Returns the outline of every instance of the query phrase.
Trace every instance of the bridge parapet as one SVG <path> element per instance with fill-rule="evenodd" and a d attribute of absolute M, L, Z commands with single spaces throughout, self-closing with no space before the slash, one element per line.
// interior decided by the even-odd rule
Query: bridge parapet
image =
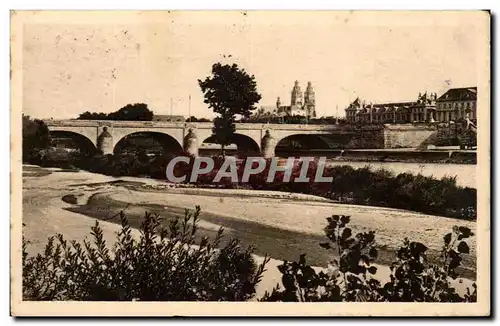
<path fill-rule="evenodd" d="M 61 120 L 53 120 L 49 119 L 44 121 L 47 126 L 88 126 L 97 127 L 101 126 L 120 127 L 133 127 L 172 128 L 191 128 L 200 129 L 212 128 L 213 124 L 212 122 L 172 122 L 150 121 L 127 121 L 105 120 L 79 120 L 75 119 Z M 235 125 L 237 129 L 242 130 L 293 130 L 316 131 L 338 130 L 344 128 L 338 125 L 312 125 L 290 124 L 271 124 L 249 123 L 236 123 Z"/>
<path fill-rule="evenodd" d="M 435 130 L 436 126 L 418 125 L 366 125 L 362 126 L 354 125 L 309 125 L 287 124 L 236 123 L 235 143 L 243 148 L 272 153 L 273 148 L 263 149 L 262 142 L 265 136 L 271 137 L 266 146 L 271 147 L 292 136 L 302 141 L 306 144 L 313 144 L 313 142 L 307 142 L 306 138 L 312 139 L 317 142 L 319 138 L 331 148 L 337 147 L 348 148 L 379 148 L 402 147 L 415 147 L 423 141 L 427 140 Z M 114 147 L 122 139 L 132 134 L 139 133 L 149 133 L 166 138 L 170 137 L 172 141 L 177 142 L 180 147 L 195 153 L 201 144 L 211 138 L 213 122 L 174 122 L 140 121 L 83 120 L 44 120 L 50 131 L 59 132 L 69 132 L 87 137 L 98 148 L 98 137 L 103 133 L 106 126 Z M 186 137 L 189 133 L 191 135 L 187 142 Z"/>

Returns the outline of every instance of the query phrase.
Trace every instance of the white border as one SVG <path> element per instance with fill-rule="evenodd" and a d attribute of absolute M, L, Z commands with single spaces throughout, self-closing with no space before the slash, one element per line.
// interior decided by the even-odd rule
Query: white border
<path fill-rule="evenodd" d="M 65 2 L 59 1 L 45 1 L 43 5 L 36 1 L 15 1 L 5 0 L 0 3 L 3 9 L 1 18 L 2 24 L 1 36 L 4 49 L 1 53 L 2 57 L 2 74 L 4 84 L 1 91 L 4 109 L 0 111 L 3 115 L 0 119 L 5 125 L 1 130 L 3 134 L 0 142 L 5 154 L 9 151 L 10 139 L 10 114 L 8 108 L 10 108 L 9 51 L 9 9 L 153 9 L 282 9 L 405 9 L 493 9 L 494 14 L 498 13 L 498 1 L 484 1 L 480 0 L 444 2 L 422 0 L 409 2 L 383 1 L 377 1 L 376 4 L 370 1 L 345 1 L 344 3 L 328 4 L 320 0 L 296 1 L 284 1 L 279 4 L 256 0 L 252 1 L 239 1 L 237 5 L 231 1 L 209 1 L 189 1 L 183 0 L 169 1 L 168 6 L 158 6 L 158 2 L 145 0 L 139 2 L 126 0 L 114 3 L 108 3 L 94 0 Z M 3 201 L 1 207 L 5 210 L 3 231 L 7 233 L 2 239 L 10 239 L 10 228 L 6 216 L 10 216 L 9 208 L 10 204 L 10 179 L 6 171 L 10 169 L 10 161 L 2 160 L 4 171 L 2 175 L 4 179 L 1 197 Z M 2 277 L 4 283 L 2 299 L 5 307 L 10 304 L 10 290 L 7 281 L 11 275 L 8 266 L 5 262 Z M 2 246 L 5 259 L 9 256 L 9 242 Z M 498 35 L 493 32 L 491 41 L 496 43 Z M 495 88 L 491 90 L 491 94 L 498 93 L 498 88 L 495 84 Z M 494 98 L 493 108 L 497 107 L 498 100 Z M 496 130 L 494 127 L 491 131 L 493 137 Z M 495 196 L 491 202 L 499 202 Z M 491 58 L 492 61 L 497 58 L 496 56 Z M 499 118 L 497 113 L 495 123 Z M 90 321 L 94 324 L 100 321 Z M 492 210 L 492 217 L 496 216 Z"/>

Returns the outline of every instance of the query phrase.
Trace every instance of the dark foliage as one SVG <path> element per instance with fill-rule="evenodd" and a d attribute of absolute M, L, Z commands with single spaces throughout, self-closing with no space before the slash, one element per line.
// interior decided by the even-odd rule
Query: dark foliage
<path fill-rule="evenodd" d="M 205 118 L 197 118 L 193 116 L 190 117 L 185 121 L 190 122 L 211 122 L 212 120 Z"/>
<path fill-rule="evenodd" d="M 382 285 L 374 276 L 378 269 L 372 265 L 378 257 L 378 252 L 375 246 L 375 235 L 374 231 L 359 233 L 353 236 L 351 229 L 347 227 L 351 217 L 345 216 L 333 215 L 329 220 L 325 232 L 330 242 L 320 243 L 321 247 L 332 252 L 333 257 L 329 271 L 316 271 L 306 263 L 306 255 L 301 255 L 298 262 L 285 262 L 277 267 L 282 275 L 282 287 L 276 286 L 271 293 L 266 293 L 260 301 L 309 302 L 334 301 L 353 302 L 477 302 L 476 283 L 473 284 L 473 290 L 467 288 L 465 296 L 460 296 L 450 283 L 450 279 L 457 279 L 456 269 L 461 265 L 462 255 L 469 253 L 469 247 L 464 240 L 474 235 L 469 228 L 463 227 L 454 227 L 453 232 L 445 235 L 442 253 L 442 262 L 438 264 L 430 264 L 426 257 L 427 248 L 424 244 L 406 239 L 402 247 L 398 250 L 397 259 L 391 266 L 390 281 Z"/>
<path fill-rule="evenodd" d="M 61 234 L 50 238 L 43 253 L 29 257 L 27 253 L 28 242 L 23 239 L 23 300 L 32 301 L 46 300 L 125 301 L 135 300 L 146 301 L 246 301 L 255 296 L 255 286 L 261 279 L 267 259 L 257 267 L 252 256 L 252 248 L 242 249 L 237 240 L 231 240 L 225 245 L 221 246 L 222 228 L 213 241 L 206 238 L 197 239 L 197 226 L 200 210 L 198 206 L 195 211 L 186 210 L 185 217 L 169 221 L 168 226 L 156 215 L 146 214 L 141 226 L 139 239 L 134 237 L 126 218 L 121 214 L 121 229 L 117 236 L 115 244 L 111 249 L 106 242 L 98 222 L 91 229 L 92 242 L 84 239 L 83 244 L 73 241 L 66 241 Z"/>
<path fill-rule="evenodd" d="M 222 148 L 222 154 L 224 157 L 224 147 L 230 144 L 235 132 L 235 128 L 234 124 L 237 115 L 244 117 L 249 117 L 255 108 L 254 104 L 260 101 L 261 96 L 257 91 L 255 77 L 247 73 L 244 69 L 240 69 L 236 64 L 230 65 L 223 65 L 220 63 L 215 63 L 212 67 L 212 74 L 204 80 L 198 80 L 198 83 L 204 95 L 204 101 L 218 116 L 214 121 L 213 135 L 214 134 L 216 143 L 220 144 Z"/>
<path fill-rule="evenodd" d="M 138 239 L 132 235 L 132 231 L 124 215 L 120 214 L 122 227 L 112 248 L 108 247 L 98 221 L 91 229 L 92 242 L 84 239 L 83 244 L 65 240 L 61 234 L 50 238 L 43 253 L 29 257 L 27 251 L 28 242 L 23 238 L 22 256 L 23 270 L 23 299 L 29 301 L 51 300 L 104 301 L 244 301 L 254 298 L 256 285 L 261 281 L 268 257 L 257 267 L 251 255 L 252 248 L 243 251 L 236 240 L 232 240 L 222 247 L 221 240 L 223 232 L 221 228 L 214 240 L 196 238 L 200 207 L 193 212 L 186 209 L 184 217 L 169 221 L 168 228 L 157 215 L 146 214 L 140 229 L 141 233 Z M 477 302 L 476 284 L 463 295 L 459 294 L 449 280 L 458 278 L 457 269 L 470 250 L 466 240 L 474 235 L 470 229 L 459 225 L 443 237 L 441 262 L 436 264 L 429 263 L 426 256 L 427 248 L 424 244 L 405 239 L 402 247 L 397 250 L 397 259 L 390 267 L 390 280 L 384 284 L 376 278 L 377 269 L 374 265 L 378 256 L 374 231 L 353 234 L 349 226 L 350 216 L 334 215 L 329 218 L 325 233 L 329 241 L 318 245 L 332 253 L 329 270 L 319 272 L 307 264 L 304 253 L 297 262 L 284 261 L 278 268 L 282 275 L 282 286 L 276 286 L 271 293 L 266 292 L 259 301 L 315 302 Z"/>
<path fill-rule="evenodd" d="M 334 176 L 331 191 L 331 197 L 342 202 L 366 205 L 382 206 L 412 210 L 429 214 L 472 220 L 476 219 L 477 209 L 476 189 L 457 185 L 456 178 L 446 177 L 439 179 L 424 176 L 420 174 L 403 173 L 395 176 L 387 170 L 382 169 L 373 171 L 368 167 L 357 169 L 347 166 L 336 166 L 324 174 Z"/>
<path fill-rule="evenodd" d="M 33 163 L 35 160 L 40 159 L 40 151 L 44 150 L 49 148 L 51 144 L 51 139 L 50 134 L 48 128 L 43 121 L 36 119 L 32 120 L 30 117 L 23 114 L 22 117 L 22 159 L 24 163 Z"/>
<path fill-rule="evenodd" d="M 79 115 L 77 119 L 82 120 L 111 120 L 134 121 L 152 121 L 154 115 L 152 111 L 148 109 L 147 104 L 141 103 L 137 103 L 135 104 L 128 104 L 122 108 L 117 111 L 108 114 L 104 113 L 97 113 L 85 112 Z"/>

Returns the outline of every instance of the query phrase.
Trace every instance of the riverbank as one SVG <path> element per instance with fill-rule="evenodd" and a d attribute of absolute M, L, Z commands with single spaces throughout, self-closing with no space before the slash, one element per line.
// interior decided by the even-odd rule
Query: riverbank
<path fill-rule="evenodd" d="M 457 150 L 453 149 L 429 150 L 405 149 L 369 149 L 365 150 L 361 149 L 357 150 L 352 149 L 340 150 L 329 150 L 277 150 L 276 154 L 281 157 L 295 156 L 299 155 L 308 156 L 323 156 L 335 161 L 346 162 L 388 162 L 411 163 L 419 163 L 423 164 L 427 163 L 446 164 L 468 164 L 473 165 L 477 164 L 477 155 L 476 151 Z"/>
<path fill-rule="evenodd" d="M 311 194 L 329 199 L 333 199 L 340 203 L 407 209 L 433 215 L 470 220 L 475 220 L 477 213 L 476 188 L 458 184 L 456 178 L 457 167 L 471 167 L 466 175 L 470 183 L 475 184 L 474 165 L 457 165 L 441 164 L 437 175 L 431 169 L 425 173 L 421 173 L 426 165 L 424 164 L 415 171 L 404 168 L 397 172 L 384 168 L 366 167 L 367 163 L 362 167 L 356 167 L 334 160 L 327 160 L 326 166 L 321 172 L 323 176 L 331 178 L 331 182 L 294 182 L 303 171 L 300 163 L 296 161 L 290 172 L 290 180 L 285 180 L 285 171 L 271 172 L 273 163 L 270 159 L 266 160 L 264 170 L 250 176 L 248 180 L 242 181 L 241 176 L 246 165 L 244 158 L 237 160 L 235 173 L 239 178 L 217 178 L 218 173 L 224 162 L 221 157 L 216 156 L 214 166 L 210 172 L 204 173 L 184 183 L 193 183 L 200 188 L 221 188 L 234 189 L 238 188 Z M 51 158 L 51 155 L 45 155 L 39 164 L 43 166 L 76 168 L 111 176 L 132 176 L 166 180 L 166 170 L 174 156 L 138 157 L 134 155 L 79 156 L 75 156 L 63 161 Z M 192 159 L 187 163 L 175 164 L 173 174 L 178 177 L 190 176 L 197 161 Z M 306 176 L 313 181 L 320 168 L 317 162 L 308 163 Z M 381 164 L 397 164 L 395 163 L 377 163 Z M 445 170 L 452 167 L 451 171 Z"/>
<path fill-rule="evenodd" d="M 454 225 L 470 227 L 475 233 L 475 222 L 463 221 L 401 210 L 376 207 L 336 204 L 323 198 L 310 195 L 264 191 L 266 192 L 234 189 L 220 189 L 216 190 L 180 188 L 170 189 L 161 181 L 131 177 L 114 178 L 87 172 L 62 172 L 58 169 L 46 169 L 28 168 L 23 183 L 23 221 L 27 226 L 25 234 L 38 250 L 42 250 L 48 236 L 60 231 L 69 239 L 81 240 L 87 235 L 96 218 L 115 231 L 119 221 L 115 216 L 122 210 L 136 228 L 146 211 L 155 212 L 167 220 L 183 215 L 184 209 L 193 209 L 195 205 L 201 205 L 200 235 L 213 236 L 220 226 L 225 229 L 226 239 L 237 238 L 245 245 L 255 246 L 257 256 L 269 255 L 276 261 L 297 260 L 301 253 L 306 253 L 309 263 L 323 268 L 331 258 L 318 244 L 326 240 L 323 230 L 327 223 L 326 218 L 333 214 L 350 215 L 353 233 L 375 230 L 377 244 L 380 254 L 377 263 L 387 265 L 395 259 L 396 250 L 406 238 L 424 243 L 429 247 L 429 257 L 434 260 L 439 256 L 443 235 L 451 230 Z M 466 268 L 460 272 L 463 277 L 475 279 L 475 238 L 470 242 L 471 252 L 464 261 Z M 74 204 L 63 202 L 62 197 L 72 195 L 77 199 Z M 274 270 L 273 279 L 280 278 Z M 106 240 L 113 241 L 111 234 Z"/>

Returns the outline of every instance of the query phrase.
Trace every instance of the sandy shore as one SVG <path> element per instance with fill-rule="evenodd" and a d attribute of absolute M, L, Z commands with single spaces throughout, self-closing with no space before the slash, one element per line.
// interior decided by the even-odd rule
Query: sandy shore
<path fill-rule="evenodd" d="M 376 230 L 377 245 L 388 250 L 400 245 L 405 236 L 424 243 L 434 250 L 439 250 L 443 235 L 455 225 L 463 225 L 475 229 L 475 223 L 391 209 L 335 204 L 314 196 L 295 194 L 266 192 L 262 194 L 253 191 L 194 189 L 159 189 L 164 183 L 153 180 L 134 178 L 116 178 L 84 172 L 68 172 L 40 173 L 40 169 L 25 167 L 23 181 L 23 222 L 27 224 L 24 234 L 32 243 L 32 254 L 42 249 L 48 236 L 62 232 L 67 239 L 83 240 L 97 220 L 89 213 L 75 211 L 75 205 L 68 204 L 61 200 L 62 196 L 73 193 L 78 199 L 78 209 L 91 209 L 93 214 L 99 205 L 104 205 L 110 209 L 101 213 L 108 214 L 122 203 L 132 204 L 128 212 L 132 214 L 143 214 L 144 207 L 162 208 L 166 211 L 178 212 L 182 208 L 192 208 L 196 205 L 200 205 L 205 216 L 200 227 L 209 234 L 223 225 L 229 235 L 243 236 L 244 241 L 262 243 L 261 250 L 276 247 L 275 256 L 298 253 L 303 248 L 319 248 L 317 239 L 324 237 L 323 229 L 326 224 L 326 217 L 336 214 L 350 215 L 353 232 Z M 259 296 L 281 281 L 276 267 L 284 257 L 277 257 L 269 263 L 264 279 L 257 289 Z M 100 220 L 106 240 L 112 243 L 119 226 L 115 223 Z M 389 271 L 386 266 L 379 266 L 378 278 L 388 280 Z M 313 260 L 322 261 L 321 255 L 312 252 Z M 472 257 L 475 261 L 475 241 L 471 243 Z M 43 169 L 43 171 L 55 171 L 58 169 Z M 115 185 L 109 182 L 124 181 Z M 471 282 L 466 280 L 460 287 Z M 257 261 L 263 259 L 257 254 Z"/>

